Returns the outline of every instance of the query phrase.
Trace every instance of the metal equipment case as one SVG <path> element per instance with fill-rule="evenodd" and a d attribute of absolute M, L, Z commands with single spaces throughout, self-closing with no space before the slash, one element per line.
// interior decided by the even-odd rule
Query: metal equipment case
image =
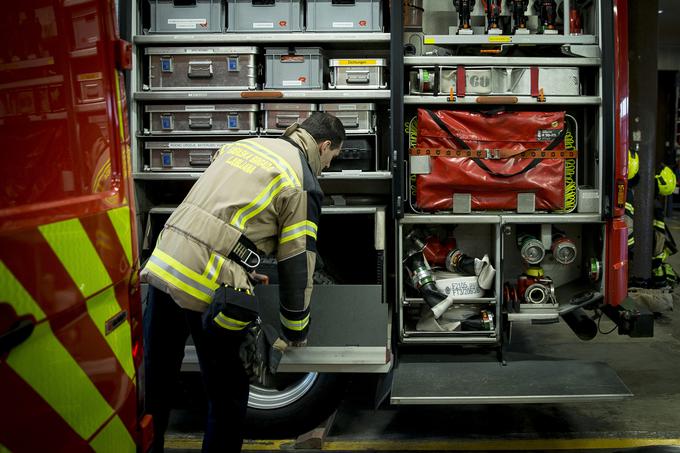
<path fill-rule="evenodd" d="M 211 163 L 213 157 L 227 141 L 220 142 L 146 142 L 145 147 L 149 154 L 149 166 L 147 170 L 154 172 L 169 172 L 204 171 Z"/>
<path fill-rule="evenodd" d="M 149 33 L 220 33 L 224 31 L 225 23 L 225 15 L 224 0 L 149 0 L 150 8 L 150 24 Z"/>
<path fill-rule="evenodd" d="M 148 132 L 152 135 L 214 134 L 256 134 L 258 130 L 257 123 L 257 113 L 259 109 L 257 104 L 228 104 L 206 105 L 147 105 L 144 110 L 149 116 L 149 127 Z"/>
<path fill-rule="evenodd" d="M 263 113 L 262 131 L 265 133 L 281 133 L 288 127 L 295 123 L 300 123 L 317 110 L 316 104 L 300 103 L 266 103 L 261 105 L 261 109 Z"/>
<path fill-rule="evenodd" d="M 265 89 L 323 89 L 323 52 L 319 47 L 280 48 L 265 48 Z"/>
<path fill-rule="evenodd" d="M 335 116 L 341 121 L 347 134 L 370 134 L 376 132 L 376 105 L 373 103 L 344 103 L 340 104 L 321 104 L 319 110 Z"/>
<path fill-rule="evenodd" d="M 257 88 L 256 81 L 255 55 L 259 52 L 256 47 L 152 47 L 145 49 L 145 53 L 149 58 L 149 89 L 153 91 L 190 89 L 195 90 L 249 90 Z"/>
<path fill-rule="evenodd" d="M 385 59 L 379 58 L 373 59 L 332 59 L 329 61 L 330 75 L 329 89 L 383 89 L 387 87 L 386 74 L 386 70 L 387 64 Z"/>
<path fill-rule="evenodd" d="M 228 25 L 227 32 L 297 32 L 302 31 L 303 17 L 303 11 L 301 7 L 301 0 L 228 0 Z"/>
<path fill-rule="evenodd" d="M 380 0 L 307 0 L 306 5 L 307 16 L 306 23 L 306 31 L 321 32 L 378 32 L 382 30 L 382 8 Z"/>

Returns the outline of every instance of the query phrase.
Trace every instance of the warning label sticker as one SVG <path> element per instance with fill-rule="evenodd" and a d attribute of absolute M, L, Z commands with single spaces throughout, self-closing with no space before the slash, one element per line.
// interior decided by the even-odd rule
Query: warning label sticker
<path fill-rule="evenodd" d="M 205 28 L 208 24 L 208 20 L 205 18 L 200 18 L 198 19 L 168 19 L 168 25 L 174 25 L 178 29 L 195 29 L 199 27 Z"/>
<path fill-rule="evenodd" d="M 537 132 L 537 140 L 540 141 L 552 141 L 559 137 L 561 130 L 559 129 L 539 129 Z"/>

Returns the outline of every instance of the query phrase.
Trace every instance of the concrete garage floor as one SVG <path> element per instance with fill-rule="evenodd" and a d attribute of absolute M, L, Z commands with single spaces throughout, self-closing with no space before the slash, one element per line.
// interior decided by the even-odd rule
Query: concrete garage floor
<path fill-rule="evenodd" d="M 374 411 L 372 399 L 373 382 L 360 376 L 352 381 L 346 398 L 338 412 L 323 451 L 583 451 L 587 450 L 620 451 L 630 448 L 656 445 L 680 447 L 680 304 L 676 302 L 675 311 L 665 313 L 655 322 L 655 338 L 641 339 L 600 334 L 590 342 L 580 341 L 564 323 L 553 325 L 520 326 L 514 330 L 511 351 L 522 354 L 526 353 L 563 359 L 577 359 L 608 362 L 635 396 L 621 401 L 572 404 L 438 406 L 384 406 Z M 167 445 L 170 452 L 200 451 L 200 407 L 175 411 L 171 424 Z M 262 440 L 246 442 L 243 451 L 273 451 L 292 448 L 292 440 Z M 680 218 L 668 221 L 675 236 L 680 241 Z M 600 329 L 606 333 L 615 325 L 604 317 Z M 675 268 L 680 272 L 680 253 L 669 259 Z"/>

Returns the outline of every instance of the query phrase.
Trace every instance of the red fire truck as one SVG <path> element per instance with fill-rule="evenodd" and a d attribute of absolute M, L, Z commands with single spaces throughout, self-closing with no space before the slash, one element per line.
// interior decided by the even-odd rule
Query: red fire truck
<path fill-rule="evenodd" d="M 137 451 L 150 443 L 151 420 L 141 415 L 139 371 L 143 357 L 138 252 L 132 187 L 126 99 L 122 71 L 130 66 L 131 46 L 119 38 L 114 2 L 107 0 L 85 1 L 32 0 L 4 5 L 0 62 L 0 135 L 5 150 L 0 168 L 0 391 L 3 410 L 0 416 L 0 451 Z"/>

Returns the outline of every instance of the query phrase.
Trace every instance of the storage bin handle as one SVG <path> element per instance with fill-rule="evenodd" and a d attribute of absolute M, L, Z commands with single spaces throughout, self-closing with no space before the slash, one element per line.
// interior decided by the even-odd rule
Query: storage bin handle
<path fill-rule="evenodd" d="M 211 162 L 212 158 L 212 154 L 208 152 L 209 153 L 203 152 L 189 152 L 189 164 L 192 166 L 209 166 Z"/>
<path fill-rule="evenodd" d="M 178 6 L 196 6 L 197 2 L 197 0 L 173 0 L 173 6 L 177 7 Z"/>
<path fill-rule="evenodd" d="M 349 128 L 359 128 L 359 115 L 355 113 L 354 114 L 350 113 L 339 113 L 335 115 L 341 122 L 344 127 Z"/>
<path fill-rule="evenodd" d="M 212 61 L 190 61 L 188 65 L 188 77 L 193 78 L 212 78 L 213 74 L 213 66 Z"/>
<path fill-rule="evenodd" d="M 300 115 L 290 114 L 276 114 L 276 126 L 280 128 L 281 127 L 289 127 L 300 119 Z"/>
<path fill-rule="evenodd" d="M 252 5 L 259 6 L 269 5 L 273 5 L 275 4 L 275 0 L 252 0 Z"/>
<path fill-rule="evenodd" d="M 353 5 L 357 2 L 354 0 L 332 0 L 332 5 Z"/>
<path fill-rule="evenodd" d="M 370 74 L 369 70 L 348 70 L 346 73 L 346 83 L 351 84 L 366 84 L 370 82 Z"/>
<path fill-rule="evenodd" d="M 212 115 L 210 114 L 189 114 L 189 127 L 192 129 L 208 129 L 212 128 L 213 124 Z"/>

